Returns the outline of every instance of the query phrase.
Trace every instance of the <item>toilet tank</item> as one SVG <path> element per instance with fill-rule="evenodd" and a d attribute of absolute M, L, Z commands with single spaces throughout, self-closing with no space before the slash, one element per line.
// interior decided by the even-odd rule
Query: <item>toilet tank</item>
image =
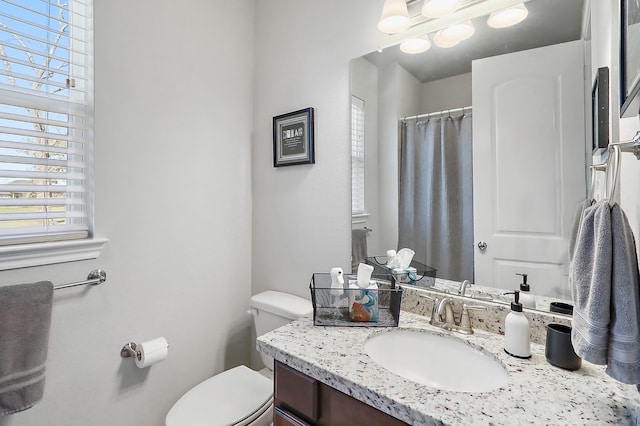
<path fill-rule="evenodd" d="M 282 292 L 272 290 L 259 293 L 251 297 L 250 304 L 254 318 L 257 337 L 264 334 L 303 316 L 310 315 L 313 311 L 311 302 L 307 300 L 297 296 Z"/>
<path fill-rule="evenodd" d="M 312 303 L 310 301 L 297 296 L 281 292 L 269 290 L 252 296 L 250 300 L 250 305 L 256 328 L 256 335 L 260 336 L 303 316 L 311 315 L 313 311 Z M 266 367 L 273 369 L 273 359 L 261 353 L 261 356 Z"/>

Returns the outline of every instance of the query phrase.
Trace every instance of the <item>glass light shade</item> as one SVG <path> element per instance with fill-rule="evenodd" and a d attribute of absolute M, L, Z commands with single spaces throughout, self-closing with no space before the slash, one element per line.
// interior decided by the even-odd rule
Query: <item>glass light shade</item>
<path fill-rule="evenodd" d="M 524 20 L 528 15 L 528 10 L 523 3 L 521 3 L 515 6 L 497 11 L 492 13 L 488 19 L 487 23 L 490 27 L 497 28 L 505 28 L 516 24 Z"/>
<path fill-rule="evenodd" d="M 441 48 L 449 48 L 453 47 L 459 43 L 459 41 L 448 41 L 443 39 L 442 36 L 442 30 L 436 32 L 433 38 L 434 42 L 435 45 Z"/>
<path fill-rule="evenodd" d="M 456 11 L 459 7 L 459 0 L 425 0 L 425 1 L 422 7 L 421 12 L 425 17 L 430 18 L 437 18 L 445 16 L 450 14 Z"/>
<path fill-rule="evenodd" d="M 459 42 L 468 38 L 472 36 L 475 31 L 475 29 L 470 21 L 466 21 L 466 22 L 455 24 L 448 27 L 442 30 L 441 37 L 443 41 L 450 42 Z"/>
<path fill-rule="evenodd" d="M 424 37 L 409 39 L 402 42 L 400 46 L 400 50 L 405 53 L 412 54 L 416 54 L 421 53 L 427 51 L 431 47 L 431 43 L 426 35 Z"/>
<path fill-rule="evenodd" d="M 402 32 L 409 28 L 411 22 L 408 13 L 407 6 L 405 0 L 385 0 L 382 14 L 377 26 L 380 31 L 387 34 L 394 34 Z"/>

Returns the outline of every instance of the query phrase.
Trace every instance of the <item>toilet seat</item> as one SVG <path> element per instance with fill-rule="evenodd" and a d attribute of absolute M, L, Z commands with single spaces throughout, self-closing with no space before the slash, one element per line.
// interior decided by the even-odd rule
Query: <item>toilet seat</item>
<path fill-rule="evenodd" d="M 262 415 L 271 408 L 273 392 L 273 382 L 257 372 L 242 365 L 216 375 L 204 381 L 193 388 L 179 399 L 170 410 L 165 419 L 166 426 L 196 426 L 233 425 L 242 426 L 247 425 Z"/>

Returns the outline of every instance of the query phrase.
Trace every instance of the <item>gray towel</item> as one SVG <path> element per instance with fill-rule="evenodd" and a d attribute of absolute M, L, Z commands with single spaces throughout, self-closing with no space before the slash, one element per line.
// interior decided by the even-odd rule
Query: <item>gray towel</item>
<path fill-rule="evenodd" d="M 576 241 L 582 221 L 585 209 L 591 206 L 594 203 L 590 200 L 584 200 L 577 205 L 574 214 L 572 225 L 570 232 L 568 244 L 569 254 L 569 259 L 572 261 L 575 250 L 575 245 Z"/>
<path fill-rule="evenodd" d="M 44 376 L 52 309 L 53 287 L 49 281 L 0 287 L 0 415 L 7 415 L 28 409 L 42 399 L 44 388 Z"/>
<path fill-rule="evenodd" d="M 582 222 L 576 241 L 574 254 L 569 273 L 570 279 L 573 284 L 572 292 L 574 304 L 572 335 L 572 341 L 576 354 L 585 360 L 595 364 L 606 365 L 609 339 L 611 286 L 612 245 L 611 224 L 611 211 L 608 201 L 604 200 L 586 208 L 583 215 Z"/>
<path fill-rule="evenodd" d="M 611 210 L 612 242 L 613 252 L 612 261 L 611 319 L 608 358 L 606 373 L 613 378 L 621 382 L 629 384 L 640 384 L 640 294 L 638 265 L 634 237 L 625 214 L 616 203 Z"/>
<path fill-rule="evenodd" d="M 352 229 L 352 272 L 357 271 L 358 265 L 361 263 L 365 263 L 365 259 L 367 256 L 367 230 L 363 229 Z"/>

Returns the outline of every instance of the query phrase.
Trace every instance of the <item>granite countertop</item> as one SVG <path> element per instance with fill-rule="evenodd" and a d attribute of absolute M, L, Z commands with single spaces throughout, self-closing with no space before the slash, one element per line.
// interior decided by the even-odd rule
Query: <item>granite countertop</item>
<path fill-rule="evenodd" d="M 399 329 L 418 329 L 447 334 L 479 346 L 492 353 L 509 371 L 509 380 L 506 386 L 490 392 L 472 393 L 443 391 L 404 379 L 377 365 L 364 351 L 364 343 L 370 335 L 396 328 L 366 327 L 315 327 L 311 318 L 302 318 L 256 339 L 258 350 L 332 387 L 409 424 L 416 425 L 500 425 L 519 424 L 574 425 L 635 424 L 640 410 L 640 396 L 635 386 L 621 384 L 604 374 L 604 366 L 597 366 L 583 361 L 581 369 L 571 372 L 552 366 L 545 360 L 544 345 L 531 344 L 532 358 L 524 361 L 510 356 L 503 352 L 504 336 L 479 330 L 474 335 L 468 336 L 443 331 L 428 324 L 427 317 L 401 311 Z M 456 368 L 453 364 L 442 368 Z"/>

